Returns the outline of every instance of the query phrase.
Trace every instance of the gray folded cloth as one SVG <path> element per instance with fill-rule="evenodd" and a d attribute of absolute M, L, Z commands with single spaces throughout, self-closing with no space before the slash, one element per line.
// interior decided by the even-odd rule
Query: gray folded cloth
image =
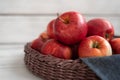
<path fill-rule="evenodd" d="M 103 57 L 87 58 L 82 58 L 82 61 L 88 65 L 89 67 L 90 68 L 95 72 L 97 76 L 98 76 L 103 80 L 120 80 L 120 55 L 115 55 L 111 56 Z"/>

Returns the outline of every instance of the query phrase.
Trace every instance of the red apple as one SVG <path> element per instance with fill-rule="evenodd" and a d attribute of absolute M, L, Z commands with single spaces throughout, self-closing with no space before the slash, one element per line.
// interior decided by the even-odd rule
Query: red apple
<path fill-rule="evenodd" d="M 80 13 L 73 11 L 68 11 L 70 12 L 66 12 L 59 16 L 58 17 L 55 22 L 55 24 L 54 29 L 57 40 L 58 40 L 65 44 L 70 45 L 74 44 L 78 42 L 86 36 L 87 32 L 87 27 L 85 19 Z"/>
<path fill-rule="evenodd" d="M 104 56 L 108 56 L 112 55 L 112 50 L 110 45 L 108 41 L 102 37 L 98 36 L 92 36 L 88 37 L 80 43 L 78 50 L 79 57 L 83 58 L 88 57 L 97 57 Z"/>
<path fill-rule="evenodd" d="M 46 41 L 43 46 L 42 45 L 41 51 L 43 54 L 48 55 L 49 54 L 59 58 L 68 59 L 72 58 L 71 57 L 71 49 L 67 46 L 64 45 L 53 39 L 49 39 L 51 40 Z"/>
<path fill-rule="evenodd" d="M 100 18 L 94 18 L 96 19 L 89 20 L 87 23 L 88 28 L 88 32 L 87 36 L 99 35 L 100 36 L 105 38 L 106 40 L 110 41 L 112 38 L 114 34 L 114 29 L 112 24 L 108 21 L 104 19 Z"/>
<path fill-rule="evenodd" d="M 31 48 L 32 48 L 40 52 L 41 52 L 41 47 L 43 46 L 44 42 L 42 39 L 43 38 L 38 38 L 34 40 L 33 40 L 31 44 Z"/>
<path fill-rule="evenodd" d="M 40 52 L 41 52 L 41 48 L 46 41 L 50 39 L 49 38 L 46 32 L 42 32 L 39 37 L 31 42 L 31 47 L 36 50 Z"/>
<path fill-rule="evenodd" d="M 53 28 L 55 20 L 54 18 L 52 21 L 51 20 L 47 26 L 47 33 L 50 38 L 55 38 L 55 36 Z"/>
<path fill-rule="evenodd" d="M 46 31 L 45 31 L 41 33 L 39 37 L 40 38 L 45 42 L 46 41 L 50 38 L 49 37 Z"/>
<path fill-rule="evenodd" d="M 120 54 L 120 38 L 114 38 L 110 41 L 111 47 L 112 45 L 113 54 Z"/>

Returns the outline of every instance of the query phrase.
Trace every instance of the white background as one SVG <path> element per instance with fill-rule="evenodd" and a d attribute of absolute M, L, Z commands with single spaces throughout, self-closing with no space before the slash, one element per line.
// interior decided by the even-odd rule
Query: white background
<path fill-rule="evenodd" d="M 33 75 L 26 69 L 23 61 L 24 53 L 23 51 L 25 43 L 30 41 L 36 38 L 41 32 L 45 31 L 47 25 L 49 21 L 55 18 L 56 18 L 56 13 L 62 13 L 66 11 L 76 11 L 80 12 L 85 16 L 87 21 L 93 18 L 101 17 L 106 19 L 110 21 L 113 25 L 115 29 L 115 35 L 120 35 L 120 8 L 119 10 L 120 5 L 120 1 L 118 0 L 0 0 L 0 78 L 3 80 L 39 80 L 41 79 Z"/>

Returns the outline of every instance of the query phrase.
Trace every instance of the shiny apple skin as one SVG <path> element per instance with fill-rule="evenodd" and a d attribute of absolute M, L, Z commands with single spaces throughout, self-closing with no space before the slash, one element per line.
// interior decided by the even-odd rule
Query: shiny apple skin
<path fill-rule="evenodd" d="M 56 19 L 54 19 L 50 21 L 47 26 L 47 33 L 50 39 L 51 38 L 55 38 L 55 36 L 53 28 L 55 20 Z"/>
<path fill-rule="evenodd" d="M 113 38 L 110 42 L 113 52 L 113 54 L 120 54 L 120 38 Z"/>
<path fill-rule="evenodd" d="M 40 52 L 41 52 L 41 47 L 43 46 L 44 42 L 42 39 L 43 38 L 38 38 L 34 40 L 31 42 L 31 48 L 32 48 Z"/>
<path fill-rule="evenodd" d="M 59 58 L 66 59 L 71 59 L 72 51 L 71 53 L 71 48 L 69 48 L 69 47 L 64 45 L 53 39 L 49 39 L 51 40 L 46 41 L 42 47 L 41 50 L 42 53 L 46 55 L 51 55 Z"/>
<path fill-rule="evenodd" d="M 80 58 L 95 57 L 110 56 L 112 55 L 112 49 L 108 41 L 102 37 L 98 36 L 91 36 L 89 37 L 88 37 L 81 42 L 78 49 L 78 54 Z M 96 48 L 95 46 L 96 43 Z"/>
<path fill-rule="evenodd" d="M 109 41 L 113 38 L 114 34 L 114 30 L 113 26 L 109 21 L 102 18 L 96 18 L 89 20 L 87 23 L 88 28 L 88 32 L 87 36 L 99 35 L 100 36 L 104 38 Z"/>
<path fill-rule="evenodd" d="M 55 22 L 55 26 L 54 27 L 55 33 L 57 40 L 58 40 L 65 44 L 70 45 L 77 43 L 81 40 L 86 37 L 87 31 L 88 30 L 85 19 L 80 13 L 73 11 L 68 11 L 70 12 L 66 12 L 62 14 L 59 16 L 58 17 Z"/>

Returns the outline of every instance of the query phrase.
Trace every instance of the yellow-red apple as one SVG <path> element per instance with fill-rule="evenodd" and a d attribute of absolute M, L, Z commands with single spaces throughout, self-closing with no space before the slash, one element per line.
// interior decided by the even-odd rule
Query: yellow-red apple
<path fill-rule="evenodd" d="M 111 46 L 107 40 L 102 37 L 98 36 L 91 36 L 89 37 L 88 37 L 81 42 L 79 46 L 78 51 L 79 57 L 83 58 L 88 57 L 97 57 L 104 56 L 108 56 L 112 55 L 112 51 Z"/>

